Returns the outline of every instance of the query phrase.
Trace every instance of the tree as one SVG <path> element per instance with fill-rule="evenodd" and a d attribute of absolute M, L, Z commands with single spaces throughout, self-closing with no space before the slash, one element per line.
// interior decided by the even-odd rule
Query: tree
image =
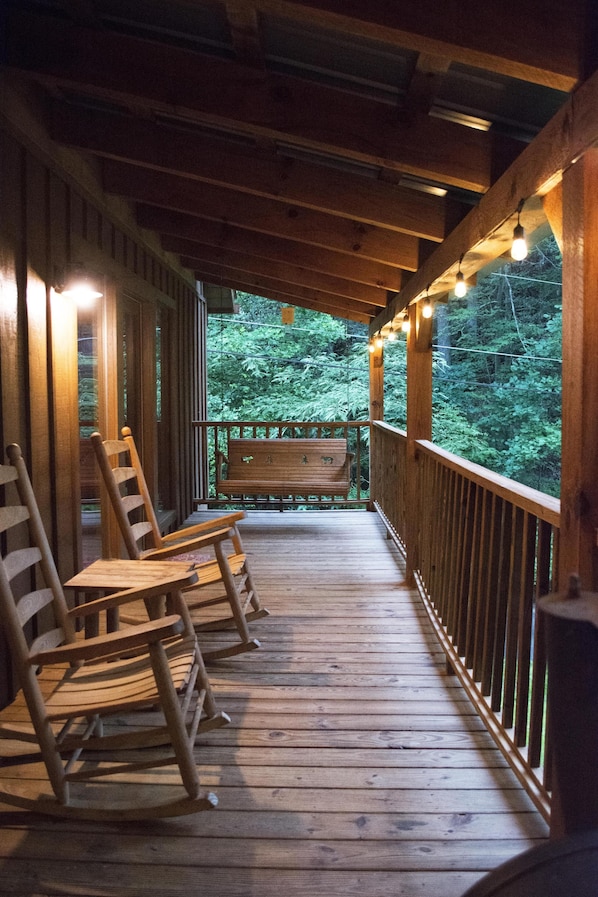
<path fill-rule="evenodd" d="M 558 494 L 560 472 L 561 373 L 561 257 L 556 243 L 550 236 L 537 245 L 524 262 L 505 262 L 480 274 L 477 286 L 464 296 L 437 307 L 433 363 L 433 438 L 439 445 L 460 456 L 550 494 Z M 238 292 L 239 314 L 210 317 L 208 327 L 208 406 L 210 419 L 237 420 L 367 420 L 369 405 L 367 334 L 365 326 L 297 307 L 294 325 L 282 325 L 279 303 Z M 404 338 L 385 346 L 385 420 L 401 429 L 406 427 L 406 356 Z"/>

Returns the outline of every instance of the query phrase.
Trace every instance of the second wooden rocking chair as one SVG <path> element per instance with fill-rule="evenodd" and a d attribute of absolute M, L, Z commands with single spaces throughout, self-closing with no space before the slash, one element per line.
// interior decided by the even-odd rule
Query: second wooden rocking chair
<path fill-rule="evenodd" d="M 230 718 L 217 711 L 185 603 L 180 597 L 181 574 L 156 583 L 152 588 L 130 588 L 69 610 L 19 445 L 10 445 L 7 450 L 11 465 L 0 464 L 0 531 L 4 548 L 0 560 L 0 618 L 22 692 L 3 714 L 0 737 L 7 740 L 0 772 L 0 802 L 53 815 L 99 820 L 142 819 L 193 813 L 215 806 L 215 795 L 201 790 L 194 753 L 195 733 L 226 724 Z M 86 639 L 76 631 L 75 618 L 98 613 L 141 599 L 150 602 L 167 592 L 177 612 L 118 631 Z M 22 742 L 36 746 L 52 789 L 12 771 L 32 757 L 17 750 Z M 168 767 L 179 768 L 174 786 Z M 30 722 L 23 722 L 23 699 Z"/>
<path fill-rule="evenodd" d="M 258 641 L 250 636 L 248 623 L 267 615 L 268 611 L 261 606 L 237 525 L 245 512 L 231 513 L 196 525 L 185 527 L 173 533 L 162 535 L 134 440 L 129 427 L 123 427 L 121 440 L 104 440 L 99 432 L 92 434 L 91 439 L 102 476 L 129 558 L 133 559 L 156 560 L 186 556 L 195 552 L 214 552 L 214 559 L 201 559 L 194 566 L 199 582 L 184 593 L 197 631 L 236 628 L 239 640 L 222 648 L 202 651 L 206 661 L 227 657 L 260 647 Z M 222 618 L 203 620 L 201 610 L 222 603 L 228 605 L 229 614 Z M 217 594 L 202 597 L 202 588 L 215 586 Z M 227 553 L 225 543 L 231 541 L 233 552 Z"/>

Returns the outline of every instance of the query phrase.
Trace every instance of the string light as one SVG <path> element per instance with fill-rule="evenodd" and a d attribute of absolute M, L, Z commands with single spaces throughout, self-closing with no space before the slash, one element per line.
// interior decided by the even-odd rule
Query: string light
<path fill-rule="evenodd" d="M 403 316 L 401 325 L 401 329 L 404 333 L 408 333 L 410 329 L 409 313 L 406 310 Z"/>
<path fill-rule="evenodd" d="M 422 318 L 430 319 L 433 315 L 433 308 L 428 294 L 423 301 L 422 308 Z"/>
<path fill-rule="evenodd" d="M 513 240 L 511 250 L 511 255 L 514 260 L 521 261 L 527 257 L 528 251 L 524 228 L 520 222 L 520 216 L 525 200 L 521 199 L 517 209 L 517 223 L 513 232 Z"/>
<path fill-rule="evenodd" d="M 379 349 L 383 347 L 384 340 L 380 332 L 378 332 L 374 337 L 374 344 L 375 348 Z"/>
<path fill-rule="evenodd" d="M 456 279 L 454 291 L 457 298 L 462 298 L 466 295 L 467 287 L 463 273 L 461 270 L 461 265 L 463 258 L 462 254 L 459 260 L 459 264 L 458 271 L 456 275 Z"/>
<path fill-rule="evenodd" d="M 387 338 L 389 342 L 393 342 L 397 340 L 397 336 L 396 332 L 393 327 L 392 324 Z"/>

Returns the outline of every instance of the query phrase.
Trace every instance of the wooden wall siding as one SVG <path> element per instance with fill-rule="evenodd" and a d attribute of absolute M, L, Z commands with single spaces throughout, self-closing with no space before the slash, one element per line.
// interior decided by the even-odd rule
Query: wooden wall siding
<path fill-rule="evenodd" d="M 9 442 L 18 442 L 24 451 L 62 578 L 69 578 L 80 565 L 79 458 L 77 340 L 77 313 L 74 303 L 52 289 L 56 274 L 67 264 L 81 262 L 105 277 L 106 301 L 99 321 L 106 334 L 107 347 L 98 369 L 107 408 L 100 423 L 114 432 L 118 426 L 115 359 L 119 349 L 116 308 L 125 284 L 139 300 L 142 308 L 143 379 L 149 378 L 139 398 L 146 432 L 145 447 L 151 469 L 156 465 L 155 374 L 155 326 L 159 304 L 168 310 L 170 345 L 167 384 L 171 419 L 162 430 L 160 446 L 174 462 L 171 495 L 180 495 L 176 510 L 182 521 L 193 511 L 192 434 L 191 422 L 205 402 L 205 358 L 198 362 L 205 326 L 195 285 L 180 272 L 170 269 L 144 243 L 106 215 L 98 186 L 98 199 L 90 196 L 86 184 L 79 189 L 72 176 L 0 117 L 0 453 Z M 5 650 L 0 657 L 0 703 L 10 699 L 13 686 Z"/>

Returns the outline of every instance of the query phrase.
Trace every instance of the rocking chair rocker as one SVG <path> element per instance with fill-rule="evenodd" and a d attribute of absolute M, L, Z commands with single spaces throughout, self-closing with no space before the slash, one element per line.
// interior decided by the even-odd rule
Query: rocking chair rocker
<path fill-rule="evenodd" d="M 216 796 L 201 790 L 193 749 L 196 733 L 226 724 L 230 718 L 217 710 L 185 603 L 180 597 L 180 588 L 189 576 L 175 575 L 148 588 L 129 588 L 69 610 L 19 445 L 7 447 L 10 465 L 0 465 L 0 482 L 4 495 L 0 508 L 0 532 L 11 549 L 0 558 L 0 616 L 22 692 L 14 702 L 19 723 L 0 722 L 0 738 L 10 740 L 0 772 L 0 802 L 52 815 L 97 820 L 143 819 L 187 814 L 214 807 Z M 143 599 L 149 604 L 167 593 L 176 612 L 118 631 L 86 639 L 76 632 L 74 619 Z M 18 742 L 36 744 L 52 788 L 36 788 L 31 780 L 25 788 L 9 768 L 23 762 L 22 754 L 6 759 Z M 31 722 L 20 723 L 23 700 Z M 179 767 L 176 781 L 168 767 Z"/>

